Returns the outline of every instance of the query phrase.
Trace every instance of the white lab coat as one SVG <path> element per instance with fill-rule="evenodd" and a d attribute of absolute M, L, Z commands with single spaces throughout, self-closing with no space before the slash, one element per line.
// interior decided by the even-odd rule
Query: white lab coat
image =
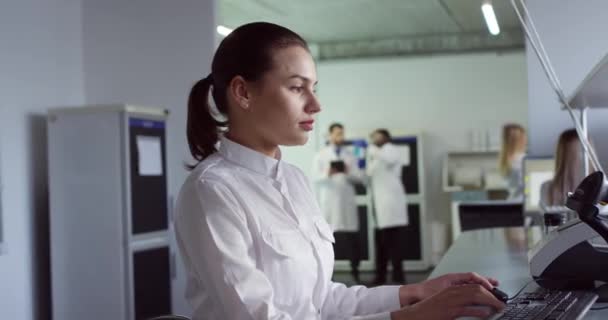
<path fill-rule="evenodd" d="M 187 298 L 194 308 L 193 320 L 213 319 L 232 320 L 369 319 L 390 320 L 389 312 L 399 308 L 398 286 L 387 286 L 369 289 L 362 286 L 347 287 L 331 280 L 334 264 L 332 230 L 323 218 L 307 179 L 301 170 L 278 159 L 270 158 L 222 137 L 220 150 L 201 162 L 191 173 L 183 185 L 176 204 L 175 226 L 176 236 L 188 275 Z"/>
<path fill-rule="evenodd" d="M 401 180 L 402 168 L 404 162 L 398 148 L 391 143 L 387 143 L 380 148 L 372 144 L 368 149 L 368 162 L 366 171 L 370 179 L 371 186 L 376 217 L 376 226 L 381 229 L 400 226 L 408 226 L 408 221 L 407 204 L 405 190 Z"/>
<path fill-rule="evenodd" d="M 510 165 L 511 165 L 511 169 L 507 176 L 509 192 L 508 200 L 517 201 L 523 201 L 524 193 L 523 165 L 523 161 L 525 157 L 525 153 L 519 153 L 512 158 Z"/>
<path fill-rule="evenodd" d="M 319 197 L 320 206 L 325 218 L 332 227 L 334 231 L 346 231 L 355 232 L 359 230 L 359 222 L 356 201 L 356 195 L 353 183 L 361 182 L 361 175 L 357 165 L 357 160 L 348 148 L 342 147 L 339 155 L 337 154 L 335 145 L 330 145 L 320 150 L 316 155 L 313 162 L 313 174 Z M 339 173 L 329 176 L 330 165 L 332 161 L 344 161 L 347 173 Z"/>

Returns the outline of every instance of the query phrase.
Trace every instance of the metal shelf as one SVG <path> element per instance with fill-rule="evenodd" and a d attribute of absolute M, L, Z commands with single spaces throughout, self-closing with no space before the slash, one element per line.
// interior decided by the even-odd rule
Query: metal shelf
<path fill-rule="evenodd" d="M 604 108 L 608 107 L 608 53 L 600 61 L 591 71 L 568 100 L 570 104 L 573 108 L 583 109 L 584 108 Z"/>

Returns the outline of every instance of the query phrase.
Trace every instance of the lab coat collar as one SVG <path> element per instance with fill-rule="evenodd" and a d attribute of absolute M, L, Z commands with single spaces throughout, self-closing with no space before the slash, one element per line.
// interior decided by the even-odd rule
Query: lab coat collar
<path fill-rule="evenodd" d="M 329 143 L 326 145 L 326 149 L 331 150 L 333 152 L 335 152 L 336 148 L 338 148 L 339 147 L 342 151 L 346 149 L 347 145 L 343 144 L 339 145 L 339 146 L 335 144 L 331 143 Z"/>
<path fill-rule="evenodd" d="M 223 136 L 220 139 L 219 153 L 231 162 L 250 170 L 271 178 L 278 179 L 281 173 L 280 167 L 281 153 L 279 148 L 274 158 L 265 155 L 261 153 L 237 143 Z"/>

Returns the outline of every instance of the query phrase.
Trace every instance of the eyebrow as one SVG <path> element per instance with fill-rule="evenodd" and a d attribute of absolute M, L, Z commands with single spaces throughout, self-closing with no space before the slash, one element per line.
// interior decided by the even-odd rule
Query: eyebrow
<path fill-rule="evenodd" d="M 304 81 L 308 82 L 312 82 L 312 80 L 311 79 L 301 75 L 293 75 L 289 77 L 289 79 L 298 78 Z M 314 85 L 318 84 L 318 80 L 314 82 Z"/>

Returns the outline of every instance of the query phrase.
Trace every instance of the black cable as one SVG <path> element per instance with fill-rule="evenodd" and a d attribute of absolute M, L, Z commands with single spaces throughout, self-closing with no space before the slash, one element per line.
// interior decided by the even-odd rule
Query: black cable
<path fill-rule="evenodd" d="M 533 282 L 536 281 L 533 279 L 529 281 L 513 296 L 508 298 L 507 301 L 510 301 L 516 298 L 522 293 L 525 288 Z"/>
<path fill-rule="evenodd" d="M 589 309 L 593 311 L 604 310 L 608 309 L 608 305 L 605 306 L 592 308 Z"/>

